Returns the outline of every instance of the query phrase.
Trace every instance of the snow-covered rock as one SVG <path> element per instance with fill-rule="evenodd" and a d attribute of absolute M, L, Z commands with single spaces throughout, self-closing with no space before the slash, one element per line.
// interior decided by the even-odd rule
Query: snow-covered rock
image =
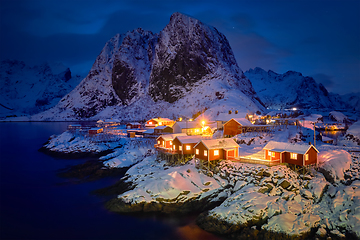
<path fill-rule="evenodd" d="M 352 161 L 351 156 L 349 153 L 344 150 L 329 150 L 327 151 L 321 151 L 318 156 L 319 164 L 319 171 L 322 172 L 327 180 L 332 183 L 344 180 L 344 175 L 345 171 L 350 169 L 350 165 Z"/>

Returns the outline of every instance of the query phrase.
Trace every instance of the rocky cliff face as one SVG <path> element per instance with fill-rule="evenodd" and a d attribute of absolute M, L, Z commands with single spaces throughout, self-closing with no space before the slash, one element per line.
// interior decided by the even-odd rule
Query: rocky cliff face
<path fill-rule="evenodd" d="M 171 17 L 169 24 L 158 34 L 138 29 L 114 37 L 107 43 L 98 57 L 88 75 L 71 93 L 64 97 L 56 107 L 45 113 L 34 117 L 34 119 L 54 119 L 54 115 L 57 119 L 82 118 L 116 117 L 122 119 L 142 119 L 159 115 L 170 117 L 174 117 L 182 115 L 191 115 L 201 110 L 215 107 L 217 111 L 221 111 L 220 104 L 227 111 L 226 104 L 218 101 L 227 101 L 239 105 L 238 110 L 251 111 L 256 111 L 263 108 L 250 82 L 238 66 L 229 44 L 225 36 L 212 27 L 204 24 L 198 20 L 179 13 L 174 13 Z"/>
<path fill-rule="evenodd" d="M 304 77 L 301 73 L 293 71 L 289 71 L 283 74 L 276 73 L 270 70 L 267 72 L 260 68 L 254 68 L 244 73 L 251 81 L 255 90 L 266 107 L 275 109 L 280 108 L 287 108 L 296 106 L 304 108 L 343 108 L 347 106 L 340 98 L 338 95 L 329 93 L 325 87 L 321 84 L 316 83 L 314 79 L 310 77 Z"/>

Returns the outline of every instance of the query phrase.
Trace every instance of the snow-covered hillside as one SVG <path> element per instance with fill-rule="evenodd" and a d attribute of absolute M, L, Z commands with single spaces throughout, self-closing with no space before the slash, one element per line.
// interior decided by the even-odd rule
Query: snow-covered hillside
<path fill-rule="evenodd" d="M 173 13 L 169 23 L 158 35 L 141 29 L 136 29 L 125 34 L 118 34 L 108 41 L 93 65 L 88 75 L 72 92 L 68 94 L 53 108 L 43 113 L 33 116 L 31 120 L 53 120 L 94 119 L 114 117 L 124 120 L 141 120 L 159 115 L 166 117 L 190 116 L 205 109 L 210 111 L 223 112 L 233 108 L 243 112 L 264 110 L 263 106 L 249 81 L 238 66 L 230 46 L 225 36 L 212 27 L 202 23 L 198 20 L 180 13 Z"/>
<path fill-rule="evenodd" d="M 0 61 L 0 116 L 32 114 L 40 112 L 55 106 L 60 99 L 66 94 L 70 92 L 80 81 L 80 76 L 72 76 L 69 68 L 67 68 L 61 64 L 51 64 L 46 63 L 38 66 L 27 66 L 23 61 L 9 60 Z"/>
<path fill-rule="evenodd" d="M 332 93 L 329 93 L 323 85 L 316 83 L 314 79 L 310 77 L 304 77 L 301 73 L 293 71 L 289 71 L 283 74 L 276 73 L 270 70 L 267 72 L 259 67 L 251 69 L 244 73 L 251 81 L 255 90 L 263 103 L 264 103 L 266 107 L 273 109 L 287 108 L 295 106 L 308 109 L 313 108 L 329 108 L 334 109 L 348 107 L 341 99 L 340 96 Z"/>
<path fill-rule="evenodd" d="M 341 99 L 348 104 L 356 111 L 360 111 L 360 92 L 356 92 L 358 93 L 351 93 L 343 95 L 341 95 Z"/>

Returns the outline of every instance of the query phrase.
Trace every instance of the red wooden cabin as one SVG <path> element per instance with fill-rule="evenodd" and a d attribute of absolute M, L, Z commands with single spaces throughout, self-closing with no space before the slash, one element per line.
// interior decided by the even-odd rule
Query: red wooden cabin
<path fill-rule="evenodd" d="M 293 144 L 280 142 L 270 141 L 264 148 L 264 159 L 272 161 L 278 161 L 281 163 L 287 163 L 302 166 L 313 164 L 318 164 L 318 150 L 311 144 L 307 145 Z"/>
<path fill-rule="evenodd" d="M 173 141 L 173 152 L 179 154 L 194 154 L 195 152 L 194 146 L 202 139 L 204 139 L 200 136 L 177 136 Z"/>
<path fill-rule="evenodd" d="M 243 126 L 250 126 L 252 125 L 251 122 L 244 118 L 233 118 L 231 119 L 223 125 L 223 135 L 226 136 L 234 136 L 242 133 L 242 130 Z"/>
<path fill-rule="evenodd" d="M 224 159 L 226 160 L 231 159 L 238 157 L 238 150 L 239 146 L 233 139 L 229 138 L 222 138 L 220 139 L 202 140 L 199 142 L 194 146 L 195 150 L 195 157 L 204 160 L 208 161 Z"/>
<path fill-rule="evenodd" d="M 183 135 L 184 136 L 187 134 L 181 133 L 179 134 L 168 134 L 162 135 L 157 138 L 157 143 L 154 147 L 158 149 L 162 149 L 171 151 L 172 149 L 173 141 L 175 137 Z"/>

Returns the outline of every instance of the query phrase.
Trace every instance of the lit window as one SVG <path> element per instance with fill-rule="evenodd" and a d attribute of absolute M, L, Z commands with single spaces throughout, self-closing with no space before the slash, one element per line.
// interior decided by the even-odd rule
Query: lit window
<path fill-rule="evenodd" d="M 196 151 L 196 155 L 199 155 L 199 149 L 196 149 L 195 153 Z"/>
<path fill-rule="evenodd" d="M 179 151 L 182 151 L 182 146 L 179 146 Z"/>
<path fill-rule="evenodd" d="M 154 124 L 150 121 L 149 124 L 150 125 Z"/>
<path fill-rule="evenodd" d="M 271 156 L 274 157 L 275 157 L 275 152 L 271 152 Z"/>
<path fill-rule="evenodd" d="M 204 156 L 207 156 L 207 150 L 204 150 Z"/>
<path fill-rule="evenodd" d="M 214 150 L 214 156 L 219 156 L 219 150 Z"/>
<path fill-rule="evenodd" d="M 271 156 L 271 151 L 268 151 L 268 156 Z"/>
<path fill-rule="evenodd" d="M 294 153 L 289 154 L 291 155 L 291 157 L 290 155 L 291 159 L 297 159 L 297 155 L 298 154 Z"/>
<path fill-rule="evenodd" d="M 162 122 L 159 122 L 160 127 L 162 124 Z"/>
<path fill-rule="evenodd" d="M 186 150 L 191 150 L 191 146 L 190 145 L 186 145 Z"/>
<path fill-rule="evenodd" d="M 175 145 L 173 145 L 173 150 L 175 150 Z"/>
<path fill-rule="evenodd" d="M 305 160 L 308 161 L 309 159 L 309 155 L 307 154 L 305 154 Z"/>
<path fill-rule="evenodd" d="M 174 142 L 170 141 L 170 145 L 173 145 L 173 143 Z"/>
<path fill-rule="evenodd" d="M 157 141 L 158 144 L 160 144 L 160 141 Z"/>

